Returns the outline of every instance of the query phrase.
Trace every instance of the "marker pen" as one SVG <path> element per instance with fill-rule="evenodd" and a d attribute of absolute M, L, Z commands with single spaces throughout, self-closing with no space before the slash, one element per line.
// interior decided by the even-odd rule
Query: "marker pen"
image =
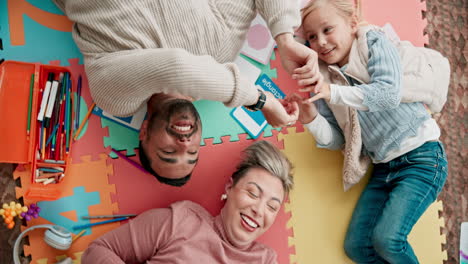
<path fill-rule="evenodd" d="M 63 73 L 60 73 L 59 78 L 59 80 L 54 80 L 53 79 L 50 95 L 47 106 L 45 114 L 45 127 L 48 128 L 54 107 L 57 103 L 56 100 L 57 90 L 58 92 L 59 81 L 63 76 Z"/>
<path fill-rule="evenodd" d="M 37 119 L 37 120 L 42 121 L 43 121 L 48 99 L 49 97 L 50 90 L 54 77 L 54 73 L 49 73 L 48 75 L 48 79 L 45 86 L 42 98 L 40 109 Z"/>

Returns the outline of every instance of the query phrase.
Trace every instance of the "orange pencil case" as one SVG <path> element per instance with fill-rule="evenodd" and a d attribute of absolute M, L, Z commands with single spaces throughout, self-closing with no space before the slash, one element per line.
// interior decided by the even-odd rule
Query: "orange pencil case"
<path fill-rule="evenodd" d="M 0 129 L 0 145 L 3 151 L 0 152 L 0 162 L 24 164 L 31 177 L 31 184 L 24 194 L 25 198 L 32 200 L 55 200 L 61 196 L 60 184 L 66 175 L 71 153 L 73 128 L 73 106 L 71 80 L 71 75 L 67 68 L 63 67 L 13 61 L 5 61 L 0 66 L 0 120 L 2 121 Z M 41 111 L 42 101 L 45 97 L 53 106 L 51 111 L 43 110 L 51 113 L 50 117 L 44 117 L 43 121 L 38 121 L 38 115 Z M 50 80 L 51 75 L 57 83 L 54 98 L 52 98 L 54 82 Z M 48 78 L 50 83 L 48 95 L 45 91 Z"/>

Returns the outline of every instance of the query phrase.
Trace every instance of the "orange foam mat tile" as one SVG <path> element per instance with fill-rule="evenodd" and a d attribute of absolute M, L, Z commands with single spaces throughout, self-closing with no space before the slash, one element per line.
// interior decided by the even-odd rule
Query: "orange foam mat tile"
<path fill-rule="evenodd" d="M 118 211 L 118 205 L 112 202 L 110 195 L 115 192 L 115 186 L 108 183 L 108 176 L 114 173 L 112 165 L 108 164 L 108 156 L 105 154 L 100 154 L 98 160 L 92 160 L 90 156 L 81 157 L 81 163 L 73 163 L 68 165 L 68 169 L 66 175 L 63 180 L 59 185 L 62 192 L 60 199 L 70 197 L 74 195 L 74 188 L 83 186 L 86 192 L 99 192 L 99 203 L 88 207 L 88 211 L 90 215 L 106 214 L 113 214 Z M 26 256 L 31 255 L 32 263 L 39 263 L 39 260 L 49 259 L 50 263 L 55 263 L 56 257 L 65 254 L 72 257 L 77 253 L 85 250 L 90 242 L 105 233 L 119 226 L 121 223 L 112 223 L 94 227 L 91 234 L 86 233 L 75 241 L 70 249 L 66 251 L 62 251 L 56 250 L 47 245 L 43 240 L 44 229 L 38 230 L 34 230 L 28 233 L 29 239 L 29 246 L 24 246 L 24 253 Z M 31 186 L 30 172 L 28 167 L 20 166 L 14 173 L 14 178 L 20 178 L 22 188 L 17 186 L 16 193 L 18 198 L 22 196 L 27 189 Z M 35 225 L 42 224 L 57 224 L 40 217 L 27 222 L 27 227 L 21 226 L 22 230 Z M 36 201 L 29 200 L 24 197 L 24 203 L 28 205 Z M 72 211 L 74 208 L 74 204 L 69 204 L 70 208 L 64 208 Z M 80 206 L 79 201 L 76 201 L 76 206 Z M 69 230 L 75 232 L 77 230 Z"/>

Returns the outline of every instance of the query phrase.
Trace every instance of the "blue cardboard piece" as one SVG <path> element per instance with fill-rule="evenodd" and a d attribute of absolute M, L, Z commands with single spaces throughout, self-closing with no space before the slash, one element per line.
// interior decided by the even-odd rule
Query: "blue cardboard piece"
<path fill-rule="evenodd" d="M 267 125 L 267 122 L 263 114 L 259 111 L 254 112 L 247 110 L 244 106 L 238 107 L 232 110 L 230 114 L 237 123 L 253 138 L 258 138 L 261 133 Z M 285 95 L 280 89 L 266 74 L 262 74 L 255 83 L 257 88 L 266 91 L 271 92 L 276 98 L 280 99 L 284 99 Z"/>
<path fill-rule="evenodd" d="M 101 117 L 114 122 L 137 132 L 139 132 L 141 125 L 145 119 L 146 117 L 146 104 L 145 106 L 138 110 L 133 116 L 125 117 L 120 117 L 112 115 L 104 111 L 96 105 L 93 110 L 93 114 L 95 114 Z"/>

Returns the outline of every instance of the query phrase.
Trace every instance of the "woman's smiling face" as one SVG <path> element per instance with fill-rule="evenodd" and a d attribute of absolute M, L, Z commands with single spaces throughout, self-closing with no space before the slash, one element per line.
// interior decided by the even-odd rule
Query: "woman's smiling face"
<path fill-rule="evenodd" d="M 244 247 L 249 245 L 269 229 L 274 222 L 283 202 L 285 194 L 281 180 L 264 169 L 255 167 L 249 169 L 238 181 L 235 185 L 229 184 L 226 189 L 227 199 L 226 203 L 221 212 L 224 227 L 228 239 L 230 243 L 237 247 Z"/>

